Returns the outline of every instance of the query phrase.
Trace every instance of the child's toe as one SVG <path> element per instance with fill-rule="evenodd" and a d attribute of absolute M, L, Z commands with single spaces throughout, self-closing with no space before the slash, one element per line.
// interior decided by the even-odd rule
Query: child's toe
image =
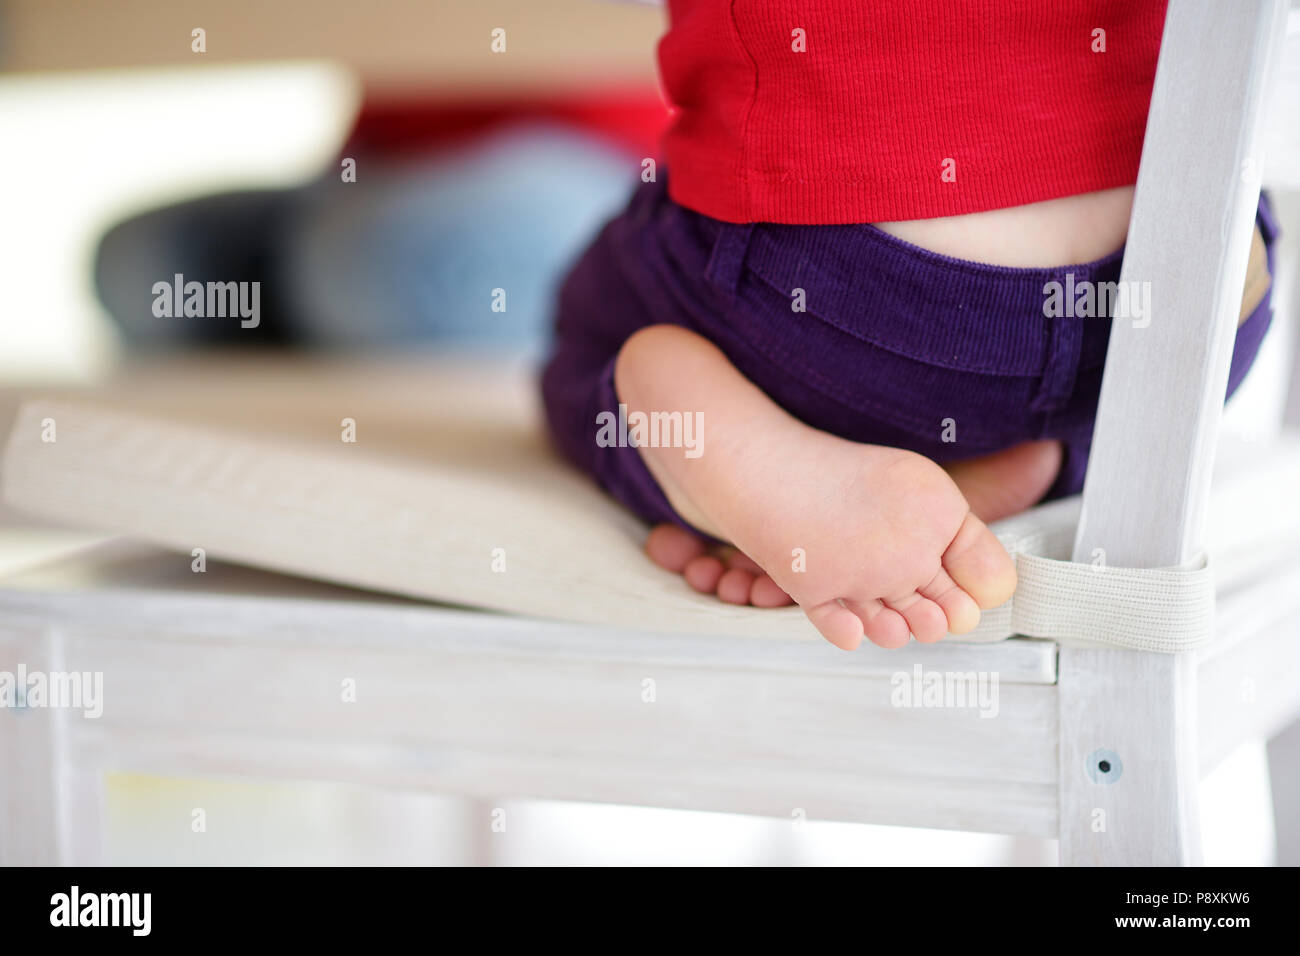
<path fill-rule="evenodd" d="M 972 598 L 984 610 L 1004 604 L 1014 592 L 1016 584 L 1015 568 L 1011 558 L 993 533 L 974 515 L 968 513 L 962 525 L 944 554 L 942 564 L 954 582 Z"/>
<path fill-rule="evenodd" d="M 778 586 L 766 573 L 756 576 L 750 594 L 750 603 L 756 607 L 770 608 L 787 606 L 794 603 L 787 593 Z"/>
<path fill-rule="evenodd" d="M 707 554 L 695 558 L 688 562 L 683 570 L 683 577 L 692 588 L 699 592 L 712 595 L 717 592 L 718 584 L 726 569 L 718 558 Z"/>
<path fill-rule="evenodd" d="M 936 577 L 925 587 L 918 590 L 920 594 L 937 604 L 946 616 L 948 633 L 955 635 L 968 633 L 978 625 L 981 616 L 979 606 L 973 598 L 958 586 L 947 572 L 941 568 Z"/>
<path fill-rule="evenodd" d="M 808 618 L 823 636 L 832 644 L 844 650 L 855 650 L 862 642 L 864 631 L 864 621 L 851 610 L 834 600 L 804 609 Z"/>
<path fill-rule="evenodd" d="M 879 646 L 886 648 L 900 647 L 908 643 L 911 637 L 909 625 L 902 615 L 877 600 L 862 602 L 846 600 L 844 604 L 862 619 L 866 637 Z"/>
<path fill-rule="evenodd" d="M 658 525 L 651 530 L 645 542 L 645 551 L 650 558 L 661 567 L 675 573 L 682 573 L 689 562 L 706 551 L 706 544 L 698 537 L 677 526 L 665 523 Z"/>
<path fill-rule="evenodd" d="M 764 570 L 754 561 L 738 549 L 733 547 L 728 547 L 724 556 L 724 562 L 728 568 L 746 571 L 756 576 L 764 574 Z"/>
<path fill-rule="evenodd" d="M 738 569 L 730 569 L 723 573 L 717 584 L 717 595 L 721 601 L 732 604 L 745 605 L 750 604 L 750 596 L 755 577 L 750 572 Z"/>
<path fill-rule="evenodd" d="M 886 601 L 887 606 L 902 615 L 911 633 L 919 642 L 930 643 L 940 641 L 948 632 L 948 622 L 945 613 L 937 603 L 915 592 L 900 601 Z"/>

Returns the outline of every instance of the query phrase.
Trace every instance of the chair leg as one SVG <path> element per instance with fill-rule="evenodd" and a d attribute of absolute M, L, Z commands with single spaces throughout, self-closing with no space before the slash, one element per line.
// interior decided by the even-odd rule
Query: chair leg
<path fill-rule="evenodd" d="M 48 712 L 30 712 L 6 710 L 0 711 L 0 764 L 4 769 L 0 777 L 0 866 L 49 866 L 61 863 L 58 803 L 56 796 L 57 771 L 53 765 L 51 725 L 58 715 Z"/>
<path fill-rule="evenodd" d="M 63 818 L 60 824 L 63 863 L 74 866 L 104 866 L 106 853 L 105 780 L 102 769 L 96 764 L 64 769 L 60 782 Z"/>
<path fill-rule="evenodd" d="M 500 844 L 506 837 L 506 810 L 501 801 L 473 797 L 465 799 L 459 809 L 465 840 L 465 855 L 470 866 L 490 867 L 498 864 L 501 859 Z"/>
<path fill-rule="evenodd" d="M 47 675 L 61 671 L 61 645 L 56 633 L 0 631 L 0 671 L 13 676 L 16 706 L 0 708 L 0 866 L 59 865 L 83 861 L 82 855 L 73 853 L 73 837 L 67 822 L 77 815 L 83 801 L 77 798 L 85 772 L 74 772 L 67 754 L 70 715 L 66 709 L 26 705 L 27 680 L 18 688 L 19 676 L 39 673 Z"/>
<path fill-rule="evenodd" d="M 1195 695 L 1196 674 L 1194 657 L 1131 651 L 1061 648 L 1059 660 L 1059 824 L 1062 865 L 1197 865 L 1200 861 Z"/>
<path fill-rule="evenodd" d="M 1276 863 L 1281 866 L 1300 866 L 1300 720 L 1299 719 L 1267 743 L 1267 749 L 1274 807 L 1283 811 L 1276 815 L 1275 826 L 1277 844 Z"/>
<path fill-rule="evenodd" d="M 1207 866 L 1272 866 L 1276 857 L 1276 838 L 1269 766 L 1265 741 L 1247 740 L 1202 779 L 1199 792 L 1201 811 L 1204 860 Z"/>

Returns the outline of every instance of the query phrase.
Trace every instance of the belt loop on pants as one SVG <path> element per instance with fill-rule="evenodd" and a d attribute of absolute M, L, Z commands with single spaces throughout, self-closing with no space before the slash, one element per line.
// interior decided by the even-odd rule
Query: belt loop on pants
<path fill-rule="evenodd" d="M 705 279 L 730 299 L 736 294 L 755 223 L 740 224 L 722 223 L 705 271 Z"/>
<path fill-rule="evenodd" d="M 1106 318 L 1087 318 L 1072 316 L 1047 318 L 1049 333 L 1048 353 L 1038 390 L 1029 405 L 1033 412 L 1048 413 L 1058 410 L 1066 403 L 1073 392 L 1080 360 L 1084 323 L 1090 321 L 1111 321 Z"/>

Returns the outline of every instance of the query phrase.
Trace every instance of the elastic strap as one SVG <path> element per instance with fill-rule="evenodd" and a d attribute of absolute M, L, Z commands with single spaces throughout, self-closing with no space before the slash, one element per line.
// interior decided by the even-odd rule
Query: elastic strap
<path fill-rule="evenodd" d="M 1012 600 L 986 613 L 971 638 L 993 640 L 1016 635 L 1047 638 L 1075 646 L 1106 646 L 1170 653 L 1185 651 L 1208 644 L 1214 636 L 1215 589 L 1209 562 L 1203 555 L 1189 567 L 1144 569 L 1108 567 L 1100 554 L 1095 563 L 1072 562 L 1052 555 L 1070 552 L 1074 529 L 1066 528 L 1005 541 L 1016 562 L 1018 585 Z"/>

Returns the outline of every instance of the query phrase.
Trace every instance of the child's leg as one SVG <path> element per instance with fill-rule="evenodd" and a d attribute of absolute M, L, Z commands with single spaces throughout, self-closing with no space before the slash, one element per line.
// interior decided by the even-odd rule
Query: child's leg
<path fill-rule="evenodd" d="M 1003 604 L 1015 588 L 1014 568 L 1008 554 L 970 507 L 951 477 L 930 460 L 908 451 L 847 441 L 799 423 L 743 377 L 714 345 L 681 327 L 658 325 L 638 331 L 623 345 L 615 371 L 616 390 L 629 412 L 702 412 L 703 454 L 691 459 L 678 447 L 640 447 L 643 460 L 680 516 L 704 533 L 736 544 L 802 607 L 821 632 L 835 645 L 852 649 L 865 636 L 881 646 L 901 646 L 912 632 L 920 641 L 937 641 L 947 633 L 966 633 L 979 622 L 979 610 Z M 1037 469 L 1041 495 L 1054 474 L 1051 467 Z"/>

